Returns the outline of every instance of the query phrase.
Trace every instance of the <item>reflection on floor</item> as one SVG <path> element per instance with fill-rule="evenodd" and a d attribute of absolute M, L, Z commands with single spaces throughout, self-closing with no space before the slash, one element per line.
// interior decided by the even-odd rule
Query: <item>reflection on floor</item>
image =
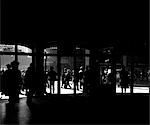
<path fill-rule="evenodd" d="M 148 87 L 134 87 L 133 89 L 133 93 L 149 93 L 150 92 L 150 88 Z M 116 87 L 116 93 L 121 93 L 122 92 L 121 87 Z M 126 93 L 130 93 L 130 87 L 126 89 Z"/>
<path fill-rule="evenodd" d="M 133 93 L 150 93 L 150 88 L 148 87 L 134 87 L 133 89 Z M 72 89 L 67 89 L 61 88 L 61 94 L 73 94 L 74 92 L 74 90 Z M 0 94 L 0 99 L 9 99 L 9 97 L 4 95 L 1 95 L 1 91 Z M 121 92 L 121 87 L 118 87 L 117 85 L 116 89 L 116 93 L 121 93 L 122 91 Z M 77 93 L 81 93 L 84 91 L 81 89 L 79 90 L 77 90 L 76 93 L 79 94 Z M 20 94 L 19 97 L 22 98 L 26 97 L 26 95 L 22 94 Z M 130 93 L 130 87 L 126 89 L 126 93 Z M 50 89 L 48 88 L 46 88 L 47 93 L 50 93 Z M 54 94 L 57 94 L 57 90 L 56 91 L 55 89 Z M 22 93 L 24 93 L 23 90 Z"/>
<path fill-rule="evenodd" d="M 61 94 L 73 94 L 74 92 L 74 90 L 72 89 L 67 89 L 61 88 Z M 9 96 L 2 95 L 0 91 L 0 99 L 9 99 Z M 26 96 L 24 91 L 21 91 L 22 94 L 19 95 L 20 99 L 21 98 L 27 97 Z M 76 91 L 77 95 L 78 94 L 83 92 L 83 90 L 81 89 L 77 90 Z M 50 93 L 50 89 L 48 88 L 46 88 L 47 93 Z M 54 94 L 57 94 L 57 90 L 55 88 Z"/>

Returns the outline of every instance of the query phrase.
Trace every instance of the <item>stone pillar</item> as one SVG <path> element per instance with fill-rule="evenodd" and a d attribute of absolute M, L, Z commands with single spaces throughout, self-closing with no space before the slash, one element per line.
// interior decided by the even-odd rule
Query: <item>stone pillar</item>
<path fill-rule="evenodd" d="M 73 55 L 74 69 L 74 83 L 73 81 L 74 87 L 74 95 L 76 95 L 76 91 L 77 79 L 76 81 L 77 77 L 77 60 L 76 49 L 76 45 L 74 43 L 73 48 Z"/>
<path fill-rule="evenodd" d="M 35 70 L 35 83 L 36 81 L 35 87 L 36 89 L 35 90 L 37 95 L 42 95 L 43 94 L 45 90 L 43 89 L 45 89 L 44 80 L 44 49 L 39 47 L 40 46 L 36 46 L 35 51 L 35 58 L 32 60 L 34 60 Z"/>
<path fill-rule="evenodd" d="M 61 69 L 61 57 L 60 52 L 61 54 L 61 47 L 59 43 L 58 45 L 57 48 L 58 46 L 57 52 L 58 56 L 57 57 L 57 67 L 58 81 L 58 87 L 57 85 L 58 89 L 57 87 L 58 91 L 58 93 L 59 95 L 61 90 L 60 89 L 60 83 Z"/>
<path fill-rule="evenodd" d="M 16 40 L 15 43 L 15 60 L 17 63 L 18 59 L 18 53 L 17 55 L 18 51 L 18 48 Z"/>
<path fill-rule="evenodd" d="M 134 82 L 134 58 L 132 56 L 131 63 L 131 83 L 130 88 L 131 86 L 130 90 L 130 93 L 133 94 L 133 90 Z"/>
<path fill-rule="evenodd" d="M 115 94 L 116 94 L 116 55 L 117 57 L 115 47 L 113 51 L 112 50 L 111 59 L 111 68 L 113 76 L 112 85 L 111 84 L 112 88 L 112 93 Z"/>
<path fill-rule="evenodd" d="M 91 83 L 90 87 L 91 85 L 90 90 L 91 88 L 90 92 L 93 96 L 94 93 L 94 95 L 99 93 L 100 89 L 99 91 L 100 87 L 100 83 L 99 68 L 100 68 L 97 57 L 96 58 L 97 52 L 97 50 L 95 49 L 91 49 L 90 58 L 90 67 L 92 74 L 91 72 L 92 76 L 91 75 L 92 83 Z"/>

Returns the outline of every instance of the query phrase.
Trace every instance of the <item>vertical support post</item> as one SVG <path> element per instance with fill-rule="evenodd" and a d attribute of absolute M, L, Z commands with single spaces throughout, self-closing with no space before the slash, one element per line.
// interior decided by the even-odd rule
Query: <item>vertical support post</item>
<path fill-rule="evenodd" d="M 33 69 L 33 73 L 35 73 L 36 69 L 36 47 L 35 43 L 32 47 L 32 59 Z"/>
<path fill-rule="evenodd" d="M 74 44 L 73 48 L 73 52 L 74 64 L 74 95 L 76 95 L 76 91 L 77 79 L 77 74 L 76 61 L 76 46 Z"/>
<path fill-rule="evenodd" d="M 46 62 L 47 64 L 47 56 L 45 51 L 44 56 L 44 71 L 46 72 L 47 67 Z"/>
<path fill-rule="evenodd" d="M 57 51 L 57 67 L 58 81 L 58 87 L 57 85 L 58 89 L 57 87 L 58 91 L 58 94 L 60 94 L 60 83 L 61 69 L 61 61 L 60 52 L 62 48 L 61 47 L 59 43 L 58 42 Z"/>
<path fill-rule="evenodd" d="M 18 57 L 17 52 L 18 54 L 18 50 L 17 47 L 18 49 L 17 43 L 15 40 L 15 61 L 17 62 L 18 61 Z"/>
<path fill-rule="evenodd" d="M 134 58 L 132 56 L 131 65 L 131 84 L 130 93 L 133 94 L 133 90 L 134 78 Z"/>
<path fill-rule="evenodd" d="M 91 72 L 92 76 L 91 74 L 91 79 L 94 81 L 90 84 L 93 84 L 89 86 L 91 86 L 90 90 L 91 88 L 90 93 L 94 95 L 99 93 L 100 85 L 99 71 L 99 67 L 97 57 L 96 59 L 97 50 L 93 49 L 91 49 L 90 58 L 90 66 Z"/>
<path fill-rule="evenodd" d="M 44 57 L 43 48 L 40 48 L 39 45 L 36 45 L 35 52 L 36 50 L 35 57 L 35 68 L 36 68 L 35 72 L 36 78 L 35 76 L 36 80 L 36 91 L 37 95 L 42 95 L 43 94 L 45 90 L 44 80 L 43 76 L 44 78 L 44 62 L 43 64 L 44 60 L 43 61 Z"/>
<path fill-rule="evenodd" d="M 112 93 L 115 94 L 116 92 L 116 58 L 117 54 L 116 56 L 116 50 L 115 49 L 117 48 L 114 48 L 113 52 L 112 50 L 111 61 L 111 66 L 112 64 L 111 68 L 113 76 L 112 85 Z"/>

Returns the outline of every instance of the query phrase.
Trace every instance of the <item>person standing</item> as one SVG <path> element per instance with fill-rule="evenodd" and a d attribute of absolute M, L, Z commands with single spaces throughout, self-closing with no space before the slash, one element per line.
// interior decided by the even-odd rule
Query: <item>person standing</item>
<path fill-rule="evenodd" d="M 24 83 L 26 89 L 27 101 L 27 102 L 31 102 L 32 101 L 32 97 L 34 93 L 35 94 L 34 78 L 35 76 L 34 75 L 33 68 L 33 64 L 31 63 L 27 70 L 25 74 L 24 81 L 25 85 Z"/>
<path fill-rule="evenodd" d="M 126 94 L 126 88 L 128 87 L 129 81 L 128 72 L 126 70 L 124 65 L 123 64 L 122 69 L 120 73 L 121 82 L 120 83 L 122 91 L 122 94 L 124 89 Z"/>
<path fill-rule="evenodd" d="M 91 78 L 90 80 L 91 76 L 91 72 L 89 66 L 86 66 L 86 68 L 84 72 L 84 82 L 83 91 L 85 94 L 89 94 L 91 82 Z"/>
<path fill-rule="evenodd" d="M 20 91 L 19 87 L 21 83 L 22 85 L 22 82 L 21 71 L 18 69 L 19 63 L 20 62 L 14 61 L 12 63 L 11 61 L 11 66 L 12 68 L 10 72 L 10 81 L 11 81 L 8 86 L 8 90 L 9 100 L 10 103 L 14 103 L 19 102 L 19 95 Z"/>
<path fill-rule="evenodd" d="M 7 70 L 2 74 L 2 80 L 1 78 L 2 84 L 2 94 L 5 94 L 7 97 L 8 93 L 8 86 L 10 83 L 11 82 L 10 79 L 11 73 L 10 75 L 11 71 L 11 65 L 9 64 L 5 65 L 7 66 Z"/>
<path fill-rule="evenodd" d="M 55 84 L 57 74 L 54 70 L 54 67 L 52 66 L 51 65 L 50 70 L 48 73 L 48 78 L 50 82 L 50 94 L 51 92 L 52 94 L 51 90 L 52 92 L 52 89 L 54 94 L 55 87 L 53 86 L 55 86 L 54 82 Z"/>

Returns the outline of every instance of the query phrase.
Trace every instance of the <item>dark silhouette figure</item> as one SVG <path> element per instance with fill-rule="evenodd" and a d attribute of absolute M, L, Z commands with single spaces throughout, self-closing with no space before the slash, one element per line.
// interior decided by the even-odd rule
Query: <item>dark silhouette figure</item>
<path fill-rule="evenodd" d="M 125 66 L 122 66 L 122 69 L 120 73 L 121 82 L 120 83 L 122 91 L 123 94 L 123 88 L 125 91 L 126 94 L 126 88 L 128 87 L 129 81 L 128 73 L 125 68 Z"/>
<path fill-rule="evenodd" d="M 7 70 L 2 74 L 1 82 L 2 80 L 2 94 L 8 95 L 8 85 L 9 85 L 11 81 L 10 82 L 11 70 L 11 65 L 9 64 L 5 65 L 7 66 Z"/>
<path fill-rule="evenodd" d="M 150 72 L 148 70 L 146 73 L 146 80 L 149 81 Z"/>
<path fill-rule="evenodd" d="M 86 68 L 84 72 L 84 81 L 83 92 L 87 94 L 89 93 L 91 82 L 91 78 L 90 80 L 91 76 L 91 72 L 89 66 L 86 66 Z"/>
<path fill-rule="evenodd" d="M 71 75 L 69 69 L 67 69 L 67 71 L 65 75 L 65 84 L 64 88 L 67 88 L 68 85 L 71 90 L 71 87 L 69 82 L 71 78 Z"/>
<path fill-rule="evenodd" d="M 65 76 L 67 72 L 67 68 L 65 68 L 63 69 L 62 78 L 62 86 L 60 87 L 64 88 L 66 84 L 66 76 Z"/>
<path fill-rule="evenodd" d="M 11 82 L 9 82 L 8 89 L 9 101 L 10 103 L 13 102 L 11 103 L 15 102 L 19 102 L 19 98 L 20 88 L 19 87 L 22 83 L 21 71 L 18 69 L 19 63 L 19 62 L 14 61 L 10 63 L 12 64 L 11 65 L 12 69 L 10 71 L 10 77 L 9 78 Z"/>
<path fill-rule="evenodd" d="M 5 105 L 6 109 L 6 115 L 4 119 L 4 124 L 15 124 L 19 123 L 19 117 L 18 119 L 19 113 L 19 109 L 17 104 L 6 103 Z"/>
<path fill-rule="evenodd" d="M 47 76 L 46 72 L 42 71 L 42 74 L 41 83 L 45 85 L 43 86 L 42 87 L 42 94 L 45 95 L 46 94 L 47 95 L 46 87 L 47 81 Z"/>
<path fill-rule="evenodd" d="M 83 71 L 83 67 L 81 65 L 79 72 L 79 77 L 80 89 L 82 89 L 83 83 L 83 76 L 84 72 Z"/>
<path fill-rule="evenodd" d="M 53 94 L 55 89 L 54 87 L 54 84 L 56 80 L 57 73 L 54 71 L 54 67 L 52 66 L 51 65 L 50 70 L 48 73 L 48 78 L 50 82 L 50 93 L 52 93 L 51 90 L 53 90 Z M 52 89 L 52 88 L 53 88 L 54 89 Z"/>
<path fill-rule="evenodd" d="M 114 73 L 112 72 L 108 74 L 108 84 L 113 84 L 114 80 L 115 80 Z"/>
<path fill-rule="evenodd" d="M 144 69 L 142 69 L 141 76 L 141 80 L 143 81 L 145 77 L 145 73 Z"/>
<path fill-rule="evenodd" d="M 31 63 L 27 70 L 25 74 L 24 80 L 24 84 L 27 92 L 26 91 L 27 98 L 27 102 L 31 102 L 33 94 L 35 94 L 34 78 L 33 65 L 32 63 Z"/>
<path fill-rule="evenodd" d="M 74 83 L 77 90 L 79 90 L 79 83 L 78 85 L 79 81 L 79 75 L 77 70 L 75 70 L 73 76 L 73 83 Z"/>

